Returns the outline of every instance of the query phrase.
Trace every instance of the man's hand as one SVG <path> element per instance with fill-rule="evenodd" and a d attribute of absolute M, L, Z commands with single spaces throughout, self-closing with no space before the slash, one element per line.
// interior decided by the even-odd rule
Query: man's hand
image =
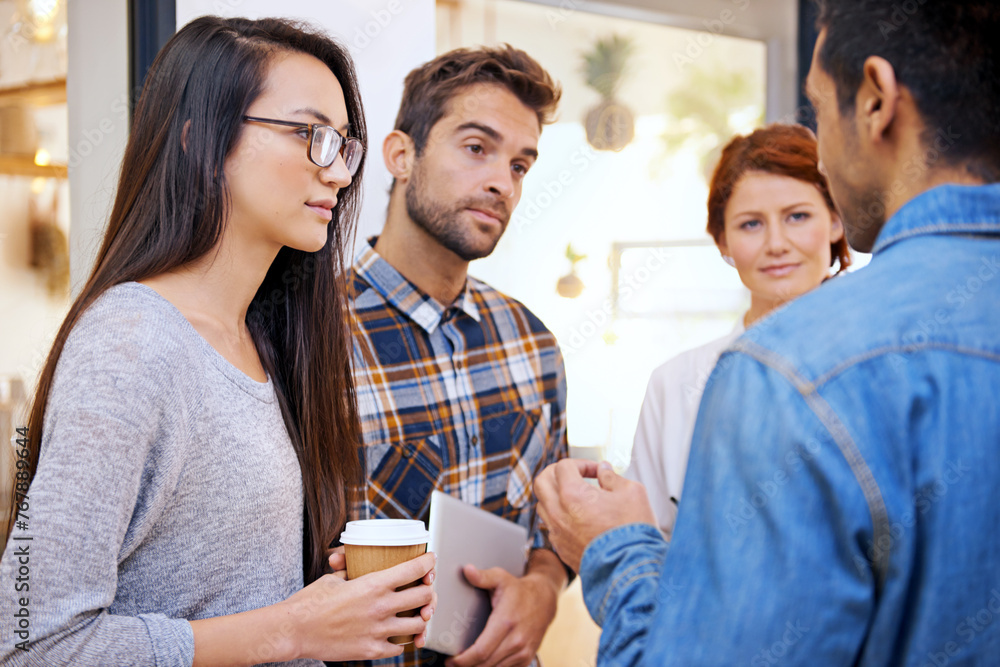
<path fill-rule="evenodd" d="M 597 463 L 590 461 L 564 459 L 549 466 L 535 478 L 534 489 L 539 502 L 538 511 L 548 531 L 549 538 L 560 558 L 577 573 L 584 550 L 595 537 L 611 529 L 631 523 L 646 523 L 656 526 L 656 521 L 643 486 L 616 474 L 607 462 Z M 597 478 L 600 488 L 587 483 L 584 478 Z"/>
<path fill-rule="evenodd" d="M 480 570 L 468 564 L 463 571 L 468 581 L 475 587 L 490 591 L 493 609 L 482 632 L 473 645 L 458 655 L 446 660 L 447 667 L 469 667 L 482 665 L 488 667 L 524 667 L 531 664 L 546 632 L 556 613 L 558 595 L 565 584 L 565 572 L 556 555 L 546 549 L 533 552 L 527 574 L 518 578 L 499 568 Z"/>

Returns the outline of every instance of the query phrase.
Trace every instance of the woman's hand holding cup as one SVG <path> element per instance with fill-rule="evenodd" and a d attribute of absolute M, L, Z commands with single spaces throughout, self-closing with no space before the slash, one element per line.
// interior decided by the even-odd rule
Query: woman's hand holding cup
<path fill-rule="evenodd" d="M 325 575 L 285 601 L 287 622 L 280 627 L 296 647 L 296 656 L 335 661 L 363 655 L 376 659 L 400 655 L 403 650 L 401 645 L 389 641 L 390 637 L 395 638 L 416 636 L 415 645 L 419 648 L 424 645 L 426 627 L 436 603 L 436 597 L 431 586 L 436 558 L 431 554 L 424 554 L 399 564 L 345 581 L 340 572 Z M 342 557 L 333 552 L 330 557 L 332 569 L 343 564 Z M 398 615 L 413 610 L 413 616 Z"/>

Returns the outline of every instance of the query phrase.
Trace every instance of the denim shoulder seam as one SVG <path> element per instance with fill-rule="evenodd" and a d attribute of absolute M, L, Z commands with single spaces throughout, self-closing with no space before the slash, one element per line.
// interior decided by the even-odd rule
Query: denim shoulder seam
<path fill-rule="evenodd" d="M 899 241 L 916 236 L 945 233 L 949 235 L 953 235 L 959 232 L 989 232 L 998 230 L 998 222 L 982 222 L 980 223 L 967 223 L 957 224 L 939 223 L 927 225 L 907 230 L 878 241 L 872 252 L 876 254 Z"/>
<path fill-rule="evenodd" d="M 887 580 L 889 557 L 893 545 L 887 509 L 879 487 L 867 463 L 845 427 L 835 412 L 817 392 L 817 385 L 803 378 L 794 367 L 780 355 L 753 342 L 741 339 L 732 347 L 783 375 L 799 392 L 815 415 L 826 428 L 833 438 L 857 480 L 867 503 L 873 524 L 873 543 L 880 544 L 883 538 L 888 547 L 876 554 L 873 563 L 876 579 L 876 595 L 880 594 Z"/>
<path fill-rule="evenodd" d="M 630 576 L 633 571 L 638 569 L 647 565 L 661 565 L 657 559 L 649 559 L 635 564 L 628 568 L 614 580 L 608 588 L 605 594 L 598 611 L 598 616 L 603 619 L 605 616 L 606 608 L 612 593 L 616 591 L 625 578 L 629 577 L 625 583 L 631 583 L 640 578 L 651 576 L 658 574 L 652 571 Z"/>
<path fill-rule="evenodd" d="M 814 387 L 818 388 L 833 378 L 841 374 L 847 369 L 853 366 L 878 357 L 893 354 L 909 353 L 924 350 L 940 350 L 951 351 L 966 355 L 979 357 L 993 361 L 1000 361 L 1000 354 L 984 350 L 964 347 L 947 343 L 927 342 L 902 345 L 893 345 L 876 348 L 864 353 L 845 360 L 819 377 L 812 383 Z"/>

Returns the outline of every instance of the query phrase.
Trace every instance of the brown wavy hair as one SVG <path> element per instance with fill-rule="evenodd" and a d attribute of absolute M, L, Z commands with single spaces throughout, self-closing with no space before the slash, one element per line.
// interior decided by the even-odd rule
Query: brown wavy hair
<path fill-rule="evenodd" d="M 746 173 L 755 171 L 790 177 L 814 185 L 820 192 L 831 214 L 838 215 L 826 179 L 820 171 L 816 139 L 809 129 L 799 125 L 773 124 L 753 131 L 750 135 L 736 135 L 724 148 L 711 180 L 707 205 L 708 211 L 707 231 L 718 245 L 724 233 L 725 227 L 724 215 L 726 206 L 736 185 Z M 837 273 L 845 270 L 852 263 L 845 234 L 841 239 L 831 244 L 831 267 L 839 261 Z"/>
<path fill-rule="evenodd" d="M 69 334 L 81 316 L 107 289 L 124 282 L 143 280 L 196 260 L 211 251 L 223 235 L 230 198 L 223 165 L 243 134 L 243 114 L 264 89 L 269 65 L 278 52 L 299 52 L 312 55 L 328 66 L 343 88 L 352 134 L 366 144 L 366 129 L 356 73 L 347 49 L 307 26 L 281 19 L 254 20 L 205 16 L 188 23 L 167 42 L 152 65 L 138 101 L 122 163 L 114 204 L 93 271 L 69 310 L 43 368 L 29 416 L 27 482 L 34 478 L 43 436 L 43 422 L 57 364 Z M 325 551 L 346 521 L 347 509 L 363 479 L 358 449 L 360 433 L 351 368 L 349 316 L 346 304 L 344 250 L 353 237 L 360 199 L 358 187 L 342 190 L 324 247 L 314 254 L 282 247 L 248 308 L 246 323 L 265 369 L 272 379 L 287 429 L 298 457 L 304 486 L 304 573 L 307 584 L 322 575 L 326 564 Z M 362 164 L 353 180 L 362 182 Z M 14 491 L 28 486 L 19 478 Z"/>
<path fill-rule="evenodd" d="M 413 140 L 418 156 L 422 153 L 431 129 L 445 114 L 451 99 L 470 86 L 478 84 L 491 84 L 505 87 L 527 107 L 535 112 L 540 126 L 553 122 L 562 89 L 541 65 L 525 52 L 505 44 L 497 47 L 461 48 L 447 52 L 411 71 L 405 78 L 403 94 L 394 129 L 404 132 Z"/>

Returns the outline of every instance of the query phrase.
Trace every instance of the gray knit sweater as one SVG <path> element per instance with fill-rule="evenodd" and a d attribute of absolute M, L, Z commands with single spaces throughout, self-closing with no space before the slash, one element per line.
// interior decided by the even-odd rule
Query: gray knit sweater
<path fill-rule="evenodd" d="M 27 520 L 13 534 L 0 564 L 0 662 L 4 665 L 133 665 L 188 666 L 195 650 L 189 621 L 244 611 L 276 603 L 302 587 L 303 492 L 299 465 L 282 418 L 272 384 L 254 382 L 220 356 L 170 303 L 146 286 L 129 283 L 113 287 L 86 311 L 72 331 L 59 361 L 45 417 L 39 467 L 28 492 Z M 27 608 L 28 651 L 15 648 L 24 629 Z M 297 661 L 301 665 L 322 665 L 315 661 Z"/>

